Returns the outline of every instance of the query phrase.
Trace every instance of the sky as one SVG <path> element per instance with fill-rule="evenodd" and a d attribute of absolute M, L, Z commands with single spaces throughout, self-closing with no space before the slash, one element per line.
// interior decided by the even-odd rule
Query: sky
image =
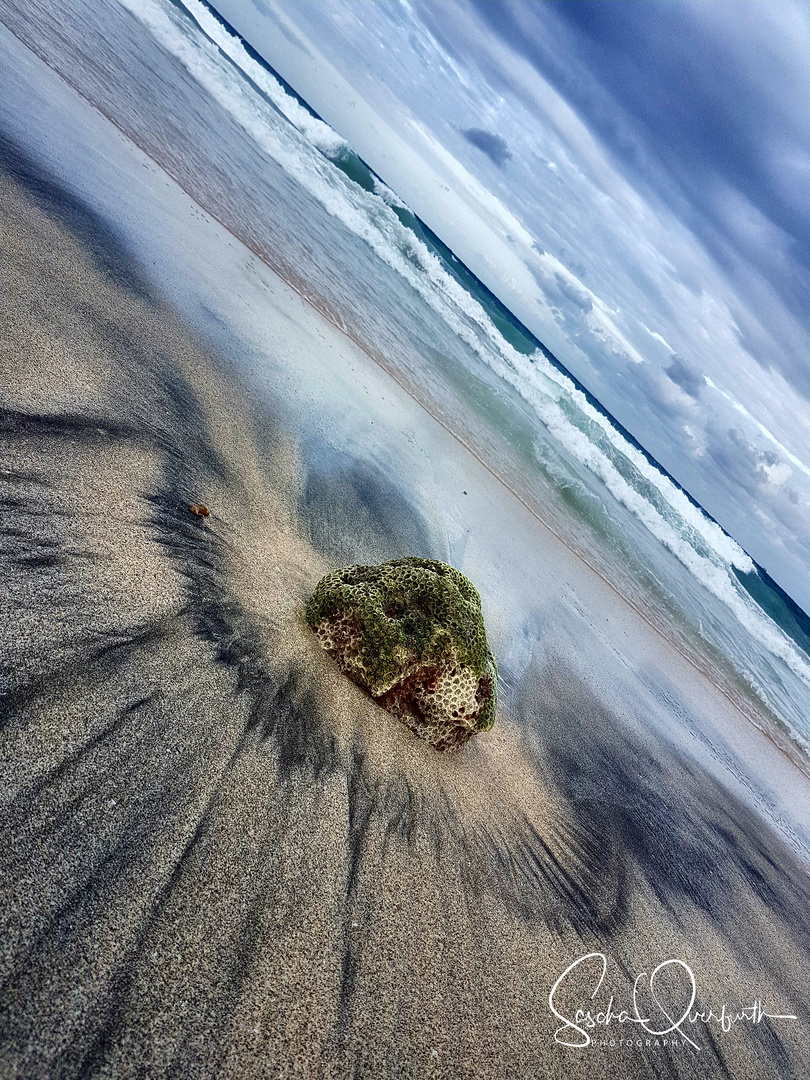
<path fill-rule="evenodd" d="M 216 0 L 213 5 L 438 234 L 678 480 L 807 611 L 810 606 L 810 273 L 810 5 L 803 0 L 317 0 Z"/>

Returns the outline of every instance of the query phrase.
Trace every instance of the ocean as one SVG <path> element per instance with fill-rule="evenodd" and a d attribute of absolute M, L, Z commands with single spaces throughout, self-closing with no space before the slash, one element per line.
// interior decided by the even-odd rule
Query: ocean
<path fill-rule="evenodd" d="M 31 7 L 25 37 L 39 55 L 157 162 L 203 207 L 273 267 L 295 289 L 374 358 L 479 455 L 560 538 L 615 588 L 648 622 L 723 686 L 724 691 L 798 755 L 810 753 L 810 620 L 752 559 L 631 436 L 543 345 L 267 63 L 202 0 L 123 0 L 119 3 Z"/>

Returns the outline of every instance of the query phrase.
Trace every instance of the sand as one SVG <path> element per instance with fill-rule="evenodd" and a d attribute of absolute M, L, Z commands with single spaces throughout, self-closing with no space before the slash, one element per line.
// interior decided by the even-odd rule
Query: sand
<path fill-rule="evenodd" d="M 103 217 L 7 142 L 2 183 L 4 329 L 0 356 L 2 791 L 0 810 L 2 1077 L 479 1077 L 803 1077 L 809 1073 L 807 869 L 790 846 L 791 831 L 757 805 L 753 766 L 798 793 L 805 781 L 722 696 L 566 550 L 471 455 L 352 344 L 312 313 L 267 270 L 249 264 L 289 319 L 274 327 L 279 367 L 239 371 L 217 342 L 198 333 Z M 455 559 L 481 586 L 495 654 L 504 660 L 498 725 L 456 755 L 438 755 L 345 679 L 305 627 L 302 604 L 322 574 L 342 561 L 374 560 L 405 553 Z M 614 1021 L 581 1050 L 560 1044 L 548 994 L 568 966 L 589 952 L 606 954 L 606 982 L 592 1002 L 596 967 L 580 968 L 555 999 L 563 1009 L 630 1005 L 634 977 L 673 957 L 691 966 L 705 1007 L 751 1005 L 799 1019 L 683 1026 L 700 1049 Z M 308 337 L 294 367 L 283 358 L 283 342 Z M 619 626 L 608 643 L 592 627 L 603 614 Z M 661 1000 L 684 1004 L 671 969 Z M 316 367 L 329 346 L 346 362 Z M 212 509 L 206 520 L 187 512 L 198 501 Z M 213 245 L 224 231 L 203 222 Z M 626 637 L 622 663 L 610 643 Z"/>

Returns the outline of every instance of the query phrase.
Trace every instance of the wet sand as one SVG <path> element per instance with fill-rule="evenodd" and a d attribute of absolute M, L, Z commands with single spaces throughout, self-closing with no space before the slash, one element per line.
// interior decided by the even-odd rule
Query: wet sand
<path fill-rule="evenodd" d="M 559 629 L 552 648 L 497 603 L 494 584 L 482 582 L 504 675 L 497 726 L 456 755 L 438 755 L 343 678 L 303 624 L 303 602 L 322 574 L 344 561 L 372 561 L 404 553 L 446 558 L 453 551 L 426 492 L 399 476 L 396 461 L 362 462 L 325 430 L 319 442 L 295 429 L 293 407 L 277 410 L 168 302 L 107 221 L 9 143 L 2 144 L 4 328 L 0 361 L 2 765 L 0 844 L 2 893 L 0 1075 L 12 1077 L 540 1077 L 802 1077 L 809 1071 L 807 871 L 766 816 L 680 742 L 638 722 L 639 708 L 584 678 Z M 582 1050 L 560 1045 L 548 993 L 572 961 L 593 951 L 607 955 L 606 982 L 592 1002 L 596 968 L 579 969 L 559 994 L 558 1008 L 628 1007 L 635 976 L 674 956 L 692 967 L 704 1005 L 751 1005 L 800 1019 L 683 1026 L 698 1045 L 618 1045 L 638 1026 L 615 1021 Z M 530 535 L 551 568 L 567 558 L 492 477 L 423 414 L 413 437 L 443 448 L 444 462 L 497 517 L 505 536 Z M 696 702 L 719 696 L 656 642 L 644 677 L 678 711 L 699 728 L 707 722 Z M 491 574 L 520 591 L 519 541 L 511 538 Z M 594 578 L 588 603 L 634 624 Z M 678 1015 L 688 995 L 670 970 L 660 995 Z M 188 514 L 195 501 L 212 508 L 207 520 Z M 761 753 L 752 728 L 747 761 Z"/>

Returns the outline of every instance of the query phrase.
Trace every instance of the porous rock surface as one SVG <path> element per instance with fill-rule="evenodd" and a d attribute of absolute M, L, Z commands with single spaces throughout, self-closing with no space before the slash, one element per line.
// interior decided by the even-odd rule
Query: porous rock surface
<path fill-rule="evenodd" d="M 490 729 L 495 721 L 497 667 L 486 642 L 479 593 L 461 572 L 439 561 L 408 557 L 373 566 L 349 566 L 325 575 L 306 605 L 306 619 L 325 649 L 337 658 L 344 673 L 370 693 L 377 703 L 394 714 L 438 750 L 457 749 L 478 732 Z"/>

